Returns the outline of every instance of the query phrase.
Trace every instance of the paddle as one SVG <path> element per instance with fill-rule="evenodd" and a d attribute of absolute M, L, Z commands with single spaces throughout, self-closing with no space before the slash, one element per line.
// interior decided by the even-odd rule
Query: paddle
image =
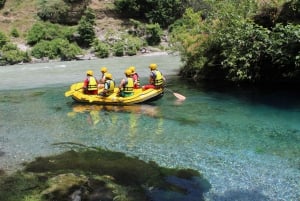
<path fill-rule="evenodd" d="M 165 87 L 166 90 L 172 93 L 175 97 L 181 101 L 183 101 L 187 98 L 186 97 L 178 93 L 176 93 L 170 89 L 166 88 Z"/>
<path fill-rule="evenodd" d="M 69 97 L 70 96 L 75 92 L 82 89 L 82 86 L 81 88 L 74 90 L 72 90 L 65 92 L 65 97 Z"/>

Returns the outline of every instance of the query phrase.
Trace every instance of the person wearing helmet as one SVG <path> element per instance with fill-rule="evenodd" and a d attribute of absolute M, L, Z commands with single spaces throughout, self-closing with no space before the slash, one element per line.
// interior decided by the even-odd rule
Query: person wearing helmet
<path fill-rule="evenodd" d="M 106 73 L 105 75 L 105 79 L 104 88 L 102 92 L 101 91 L 100 95 L 103 96 L 107 97 L 114 93 L 115 83 L 115 81 L 114 81 L 111 73 Z"/>
<path fill-rule="evenodd" d="M 132 71 L 129 69 L 127 69 L 124 73 L 126 77 L 127 78 L 122 79 L 119 85 L 119 95 L 123 97 L 128 97 L 133 95 L 134 93 L 134 82 L 132 76 L 131 77 Z"/>
<path fill-rule="evenodd" d="M 135 67 L 133 66 L 131 66 L 128 68 L 131 72 L 131 74 L 134 81 L 134 89 L 136 89 L 140 88 L 140 81 L 138 73 L 135 71 Z"/>
<path fill-rule="evenodd" d="M 145 85 L 142 87 L 144 91 L 145 90 L 151 88 L 159 89 L 164 87 L 164 84 L 166 80 L 162 73 L 158 70 L 158 68 L 157 64 L 153 63 L 149 65 L 150 73 L 149 80 L 149 84 Z"/>
<path fill-rule="evenodd" d="M 101 76 L 99 80 L 99 85 L 98 86 L 99 88 L 103 88 L 104 86 L 105 81 L 105 77 L 106 73 L 108 73 L 107 67 L 101 67 L 100 72 L 101 72 Z"/>
<path fill-rule="evenodd" d="M 98 83 L 95 77 L 94 78 L 94 74 L 92 70 L 88 70 L 86 73 L 86 77 L 87 76 L 85 80 L 84 81 L 83 87 L 84 91 L 85 94 L 96 95 L 98 94 Z"/>

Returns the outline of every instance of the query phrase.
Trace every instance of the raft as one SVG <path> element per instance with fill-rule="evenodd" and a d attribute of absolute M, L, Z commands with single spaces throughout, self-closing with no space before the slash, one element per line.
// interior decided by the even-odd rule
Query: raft
<path fill-rule="evenodd" d="M 134 95 L 133 95 L 129 97 L 122 97 L 118 96 L 119 89 L 117 88 L 114 89 L 114 93 L 110 96 L 106 97 L 99 95 L 92 95 L 84 94 L 83 91 L 83 82 L 79 82 L 71 85 L 69 90 L 65 92 L 65 96 L 67 97 L 71 96 L 76 102 L 83 103 L 89 103 L 103 105 L 131 105 L 135 104 L 152 102 L 157 100 L 163 97 L 164 93 L 164 89 L 149 89 L 145 90 L 139 89 L 134 89 Z M 100 88 L 99 93 L 101 93 L 102 89 L 101 90 Z"/>

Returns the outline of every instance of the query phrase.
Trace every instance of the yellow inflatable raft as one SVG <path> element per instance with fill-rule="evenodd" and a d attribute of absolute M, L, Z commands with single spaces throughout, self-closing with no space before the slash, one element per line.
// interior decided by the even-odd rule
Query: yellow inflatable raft
<path fill-rule="evenodd" d="M 115 88 L 114 93 L 108 97 L 104 97 L 99 95 L 88 95 L 83 93 L 83 82 L 79 82 L 71 85 L 70 90 L 65 92 L 65 96 L 67 97 L 71 96 L 76 102 L 85 103 L 90 103 L 104 105 L 129 105 L 141 103 L 151 102 L 159 99 L 163 97 L 164 93 L 164 89 L 149 89 L 145 90 L 139 89 L 134 89 L 134 95 L 133 95 L 129 97 L 120 97 L 117 95 L 119 90 L 118 88 Z M 100 94 L 101 90 L 99 90 Z"/>

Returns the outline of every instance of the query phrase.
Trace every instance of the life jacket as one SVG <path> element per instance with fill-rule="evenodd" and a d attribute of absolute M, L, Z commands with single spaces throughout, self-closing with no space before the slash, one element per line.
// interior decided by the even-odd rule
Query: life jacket
<path fill-rule="evenodd" d="M 112 95 L 110 94 L 114 93 L 115 84 L 114 80 L 106 80 L 107 86 L 106 90 L 107 89 L 106 95 Z"/>
<path fill-rule="evenodd" d="M 88 83 L 87 89 L 88 91 L 97 90 L 98 89 L 97 86 L 97 82 L 95 78 L 91 76 L 91 77 L 88 78 L 89 82 Z"/>
<path fill-rule="evenodd" d="M 153 71 L 152 70 L 152 74 L 154 79 L 154 83 L 155 87 L 161 87 L 163 84 L 163 77 L 161 72 L 157 70 Z"/>
<path fill-rule="evenodd" d="M 129 78 L 131 77 L 127 78 L 127 79 L 124 86 L 123 87 L 123 91 L 125 92 L 129 92 L 127 93 L 133 92 L 134 87 L 134 83 L 133 78 Z"/>

